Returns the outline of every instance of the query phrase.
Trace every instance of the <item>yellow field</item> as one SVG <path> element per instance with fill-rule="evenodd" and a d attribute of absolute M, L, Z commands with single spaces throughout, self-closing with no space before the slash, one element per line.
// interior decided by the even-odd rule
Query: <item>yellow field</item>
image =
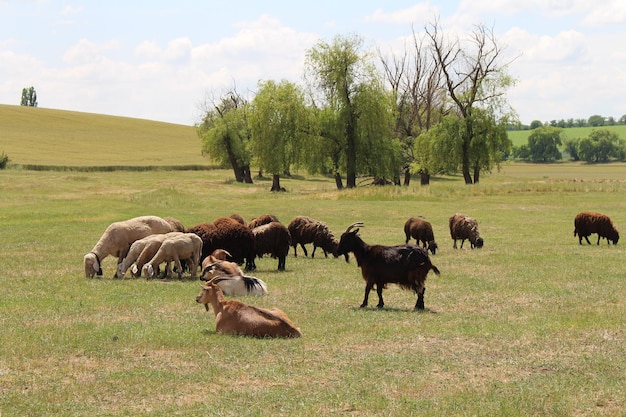
<path fill-rule="evenodd" d="M 209 163 L 201 154 L 200 141 L 193 126 L 180 125 L 146 120 L 22 106 L 0 105 L 0 152 L 8 155 L 12 164 L 27 165 L 84 166 L 107 166 L 111 165 L 132 166 L 205 165 Z"/>

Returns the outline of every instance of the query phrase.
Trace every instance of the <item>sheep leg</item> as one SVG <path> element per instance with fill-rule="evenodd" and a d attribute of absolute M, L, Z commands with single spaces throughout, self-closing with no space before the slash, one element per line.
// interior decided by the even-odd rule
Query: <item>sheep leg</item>
<path fill-rule="evenodd" d="M 285 271 L 286 258 L 285 256 L 281 256 L 279 257 L 278 266 L 278 270 L 281 271 Z"/>
<path fill-rule="evenodd" d="M 371 290 L 373 287 L 374 283 L 368 281 L 366 285 L 364 297 L 362 304 L 361 303 L 360 307 L 363 308 L 367 307 L 368 303 L 369 294 Z"/>
<path fill-rule="evenodd" d="M 305 255 L 305 257 L 308 257 L 308 253 L 304 245 L 305 244 L 300 243 L 300 245 Z"/>
<path fill-rule="evenodd" d="M 424 298 L 425 288 L 422 288 L 421 291 L 417 291 L 418 296 L 417 299 L 415 306 L 415 309 L 419 309 L 422 310 L 425 308 L 424 305 Z"/>
<path fill-rule="evenodd" d="M 457 249 L 457 243 L 455 238 L 453 241 L 454 242 L 453 245 L 453 249 Z"/>
<path fill-rule="evenodd" d="M 599 233 L 598 232 L 598 236 L 597 245 L 601 244 L 600 243 L 601 237 Z M 608 238 L 607 241 L 608 243 Z"/>
<path fill-rule="evenodd" d="M 591 244 L 587 236 L 583 236 L 589 245 L 590 244 Z M 579 234 L 579 240 L 582 245 L 582 240 Z"/>
<path fill-rule="evenodd" d="M 314 244 L 313 249 L 312 256 L 310 257 L 314 258 L 315 252 L 317 248 L 316 244 L 315 246 Z"/>

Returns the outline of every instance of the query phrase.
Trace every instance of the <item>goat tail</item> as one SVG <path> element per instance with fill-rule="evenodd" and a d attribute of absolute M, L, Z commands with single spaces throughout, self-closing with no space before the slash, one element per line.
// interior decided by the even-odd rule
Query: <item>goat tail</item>
<path fill-rule="evenodd" d="M 440 271 L 439 270 L 436 266 L 432 265 L 431 265 L 430 269 L 432 269 L 435 274 L 439 276 L 440 275 Z"/>

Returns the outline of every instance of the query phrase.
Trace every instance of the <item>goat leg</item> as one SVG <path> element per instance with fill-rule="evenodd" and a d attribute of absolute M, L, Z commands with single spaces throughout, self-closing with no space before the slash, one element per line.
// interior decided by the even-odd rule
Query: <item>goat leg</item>
<path fill-rule="evenodd" d="M 375 284 L 368 281 L 366 285 L 364 297 L 363 301 L 360 307 L 363 308 L 367 307 L 368 303 L 369 294 L 374 285 Z"/>
<path fill-rule="evenodd" d="M 384 285 L 377 284 L 377 292 L 379 300 L 378 305 L 377 303 L 377 308 L 382 309 L 384 306 L 383 296 L 382 294 L 384 286 Z"/>

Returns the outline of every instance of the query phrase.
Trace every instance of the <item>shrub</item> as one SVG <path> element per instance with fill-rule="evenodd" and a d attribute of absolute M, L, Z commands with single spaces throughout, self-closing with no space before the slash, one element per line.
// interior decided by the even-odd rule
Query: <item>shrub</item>
<path fill-rule="evenodd" d="M 3 151 L 2 154 L 0 156 L 0 169 L 2 169 L 6 168 L 7 165 L 10 160 L 8 156 Z"/>

